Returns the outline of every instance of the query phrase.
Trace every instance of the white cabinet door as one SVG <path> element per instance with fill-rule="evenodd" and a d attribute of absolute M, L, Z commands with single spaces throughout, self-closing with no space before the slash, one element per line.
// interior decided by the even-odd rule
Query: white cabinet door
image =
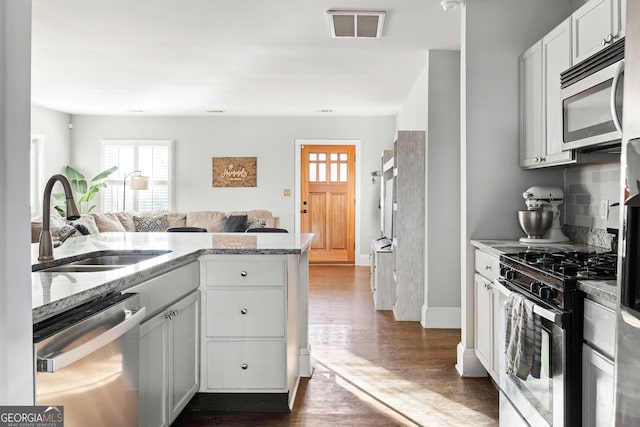
<path fill-rule="evenodd" d="M 583 346 L 583 390 L 582 408 L 583 413 L 582 425 L 588 427 L 607 427 L 613 425 L 614 417 L 613 409 L 614 407 L 614 386 L 613 382 L 614 368 L 613 362 L 602 355 L 589 346 L 585 344 Z"/>
<path fill-rule="evenodd" d="M 543 99 L 542 76 L 542 41 L 539 41 L 521 55 L 519 59 L 520 109 L 520 167 L 530 167 L 540 165 L 545 152 L 543 128 Z"/>
<path fill-rule="evenodd" d="M 199 388 L 199 324 L 200 320 L 199 309 L 200 294 L 197 290 L 166 309 L 141 325 L 140 352 L 139 424 L 143 427 L 152 427 L 169 426 Z"/>
<path fill-rule="evenodd" d="M 200 333 L 200 292 L 194 292 L 171 307 L 171 318 L 169 322 L 170 349 L 169 370 L 169 396 L 170 420 L 173 421 L 179 414 L 199 389 L 199 379 L 200 353 L 199 349 Z"/>
<path fill-rule="evenodd" d="M 544 165 L 572 163 L 576 154 L 572 151 L 562 151 L 563 145 L 563 116 L 560 83 L 560 73 L 571 67 L 571 19 L 568 18 L 542 39 L 543 63 L 544 111 L 545 148 Z"/>
<path fill-rule="evenodd" d="M 141 324 L 140 330 L 140 357 L 139 412 L 139 423 L 141 427 L 160 427 L 169 425 L 168 414 L 168 386 L 169 376 L 167 371 L 168 347 L 168 323 L 163 312 Z"/>
<path fill-rule="evenodd" d="M 493 370 L 494 325 L 493 318 L 494 309 L 493 284 L 477 273 L 474 275 L 475 297 L 475 351 L 477 356 L 485 368 L 489 372 Z"/>
<path fill-rule="evenodd" d="M 592 55 L 610 44 L 620 38 L 623 33 L 623 29 L 621 15 L 621 9 L 620 0 L 591 0 L 577 10 L 572 15 L 573 39 L 573 63 L 576 64 Z"/>

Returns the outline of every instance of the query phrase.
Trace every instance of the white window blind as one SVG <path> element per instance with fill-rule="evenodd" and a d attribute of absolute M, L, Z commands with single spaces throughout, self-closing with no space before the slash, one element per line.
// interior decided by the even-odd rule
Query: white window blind
<path fill-rule="evenodd" d="M 126 210 L 145 211 L 172 209 L 172 190 L 173 186 L 172 169 L 173 145 L 171 140 L 104 140 L 103 145 L 102 162 L 103 170 L 113 166 L 118 166 L 118 171 L 104 181 L 108 187 L 102 192 L 103 198 L 103 211 L 110 212 Z M 137 169 L 140 175 L 149 177 L 149 188 L 145 190 L 133 190 L 129 188 L 131 176 L 139 175 L 135 173 L 127 178 L 125 191 L 124 177 Z M 123 191 L 127 199 L 123 201 Z"/>

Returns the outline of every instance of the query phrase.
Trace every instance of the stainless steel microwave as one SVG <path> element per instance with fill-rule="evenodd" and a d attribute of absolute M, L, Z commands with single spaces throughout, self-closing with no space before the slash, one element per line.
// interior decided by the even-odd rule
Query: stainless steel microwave
<path fill-rule="evenodd" d="M 622 138 L 622 105 L 624 78 L 624 38 L 561 73 L 561 85 L 563 136 L 563 150 L 577 149 L 583 151 L 592 151 L 619 146 Z"/>

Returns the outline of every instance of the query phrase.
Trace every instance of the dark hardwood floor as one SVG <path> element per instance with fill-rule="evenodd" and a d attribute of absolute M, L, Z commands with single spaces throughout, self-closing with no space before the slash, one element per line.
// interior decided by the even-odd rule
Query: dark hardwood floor
<path fill-rule="evenodd" d="M 181 427 L 227 426 L 492 426 L 498 425 L 498 392 L 488 378 L 461 378 L 455 369 L 457 345 L 460 339 L 460 330 L 424 330 L 418 322 L 395 322 L 391 311 L 374 311 L 369 284 L 369 269 L 365 267 L 313 265 L 310 269 L 309 327 L 314 370 L 312 377 L 301 381 L 294 409 L 291 413 L 250 413 L 212 412 L 185 410 L 173 425 Z"/>

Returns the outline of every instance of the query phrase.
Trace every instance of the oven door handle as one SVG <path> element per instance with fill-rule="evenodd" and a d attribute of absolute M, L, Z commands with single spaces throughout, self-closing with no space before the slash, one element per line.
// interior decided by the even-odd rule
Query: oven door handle
<path fill-rule="evenodd" d="M 562 327 L 566 314 L 566 313 L 553 310 L 545 308 L 539 305 L 534 302 L 533 312 L 545 319 L 552 322 L 558 326 Z M 494 282 L 499 291 L 507 296 L 516 291 L 512 290 L 509 286 L 507 281 L 501 278 L 496 278 Z M 517 292 L 518 293 L 526 297 L 523 293 Z"/>

